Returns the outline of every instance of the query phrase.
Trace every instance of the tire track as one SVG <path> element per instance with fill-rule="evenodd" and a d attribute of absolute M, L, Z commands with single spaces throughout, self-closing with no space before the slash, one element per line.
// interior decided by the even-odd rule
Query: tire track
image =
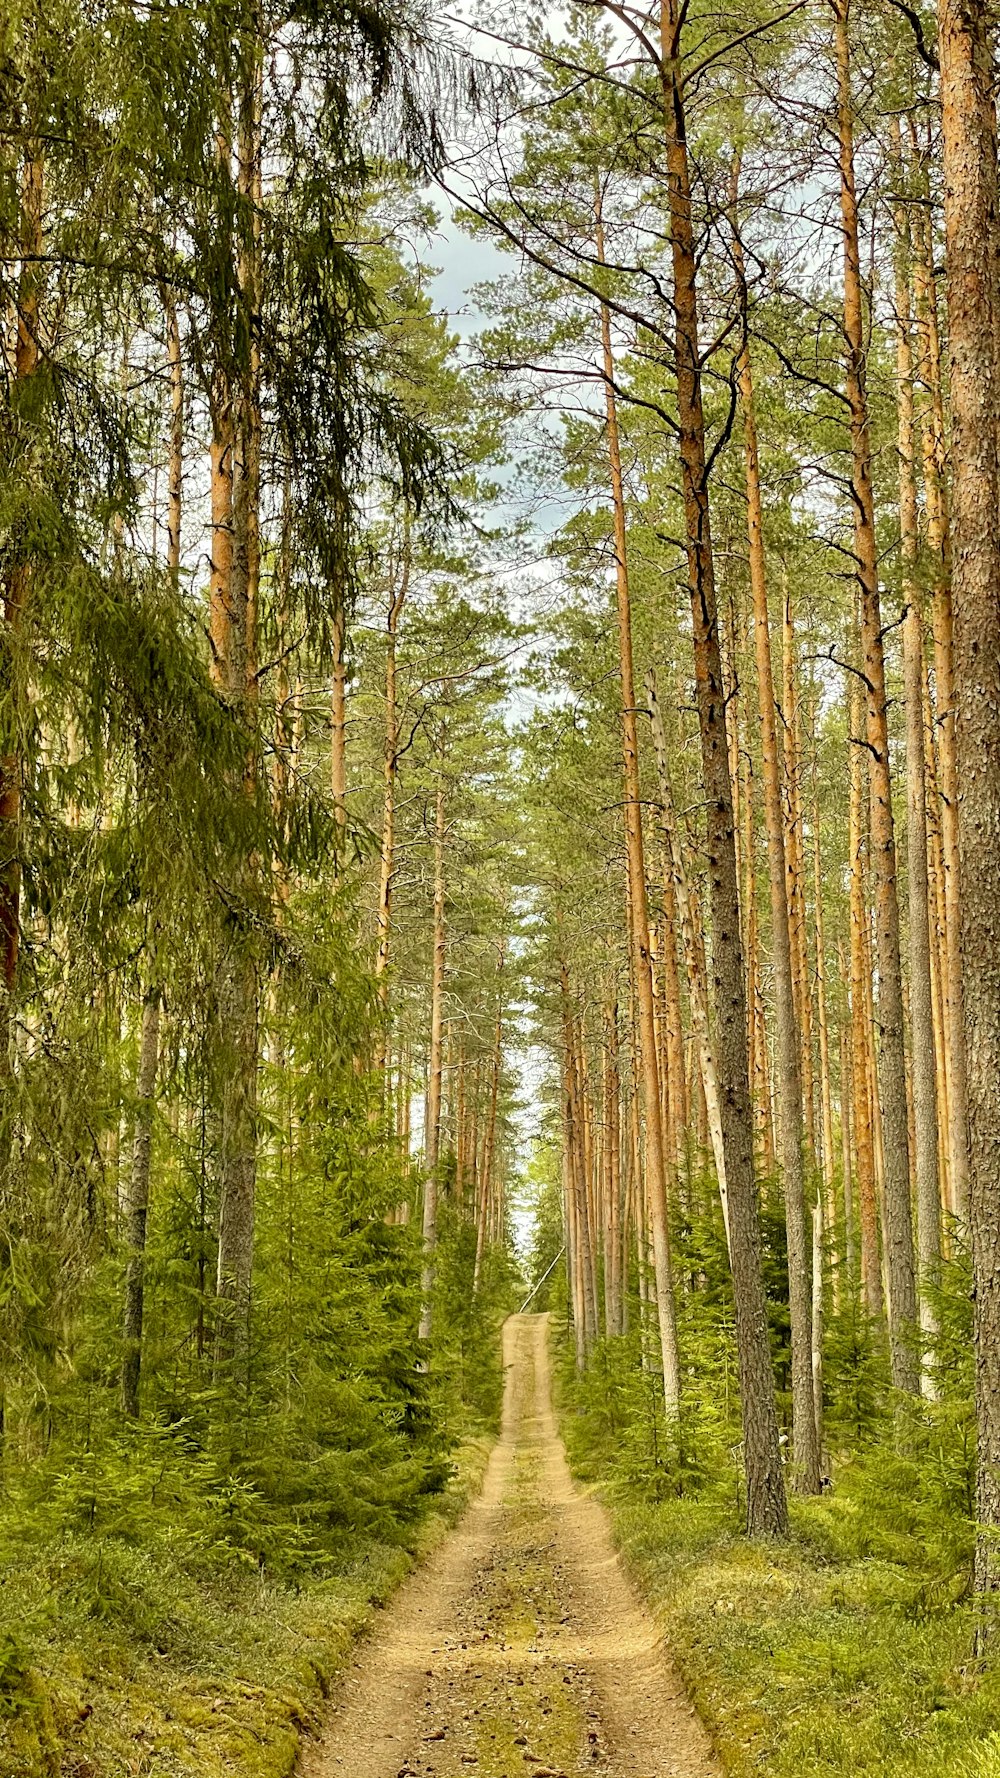
<path fill-rule="evenodd" d="M 708 1738 L 661 1643 L 655 1623 L 634 1592 L 614 1550 L 604 1509 L 572 1483 L 553 1413 L 549 1377 L 546 1315 L 512 1317 L 503 1329 L 506 1382 L 502 1431 L 489 1463 L 482 1493 L 433 1557 L 408 1580 L 345 1676 L 321 1741 L 303 1758 L 303 1778 L 604 1778 L 719 1778 Z"/>

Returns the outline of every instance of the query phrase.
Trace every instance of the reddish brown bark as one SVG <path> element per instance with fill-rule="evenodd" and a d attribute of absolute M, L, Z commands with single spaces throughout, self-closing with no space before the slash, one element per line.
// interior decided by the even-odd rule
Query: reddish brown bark
<path fill-rule="evenodd" d="M 998 455 L 1000 372 L 995 356 L 998 297 L 996 270 L 1000 242 L 992 47 L 986 10 L 971 0 L 939 0 L 938 33 L 941 80 L 953 444 L 954 596 L 958 774 L 962 798 L 960 809 L 962 948 L 970 1142 L 970 1215 L 973 1260 L 978 1472 L 976 1584 L 981 1594 L 995 1595 L 1000 1586 L 996 1529 L 1000 1522 L 1000 1214 L 997 1191 L 1000 1162 L 1000 903 L 997 893 L 997 850 L 1000 843 L 1000 461 Z"/>
<path fill-rule="evenodd" d="M 660 13 L 659 70 L 662 86 L 675 322 L 675 369 L 683 499 L 693 628 L 695 677 L 706 804 L 708 865 L 713 926 L 713 965 L 716 1030 L 729 1210 L 737 1345 L 740 1372 L 749 1531 L 757 1536 L 784 1536 L 787 1530 L 787 1508 L 781 1464 L 761 1260 L 747 1055 L 744 960 L 742 954 L 736 848 L 727 745 L 712 542 L 698 318 L 697 265 L 685 118 L 681 38 L 684 13 L 676 0 L 663 0 Z"/>

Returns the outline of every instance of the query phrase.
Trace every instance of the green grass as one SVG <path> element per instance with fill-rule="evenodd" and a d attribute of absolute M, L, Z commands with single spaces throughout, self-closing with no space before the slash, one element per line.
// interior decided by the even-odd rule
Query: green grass
<path fill-rule="evenodd" d="M 586 1377 L 576 1377 L 562 1330 L 557 1328 L 556 1361 L 562 1425 L 572 1468 L 581 1481 L 601 1489 L 627 1566 L 655 1613 L 731 1778 L 1000 1778 L 1000 1621 L 982 1661 L 974 1657 L 977 1606 L 971 1597 L 975 1456 L 970 1390 L 935 1404 L 894 1402 L 895 1413 L 870 1414 L 854 1444 L 842 1441 L 831 1495 L 791 1502 L 792 1537 L 784 1546 L 752 1544 L 742 1535 L 739 1478 L 732 1459 L 739 1428 L 710 1395 L 691 1386 L 680 1445 L 665 1434 L 655 1386 L 636 1373 L 632 1351 L 598 1347 Z"/>
<path fill-rule="evenodd" d="M 926 1454 L 900 1456 L 884 1445 L 839 1472 L 836 1493 L 813 1501 L 792 1500 L 792 1538 L 783 1547 L 751 1543 L 741 1533 L 733 1472 L 678 1496 L 654 1499 L 654 1489 L 627 1474 L 607 1443 L 587 1440 L 588 1419 L 569 1406 L 564 1389 L 563 1424 L 575 1473 L 601 1488 L 627 1566 L 654 1612 L 732 1778 L 948 1778 L 1000 1778 L 1000 1628 L 996 1633 L 997 1654 L 984 1663 L 973 1658 L 975 1610 L 968 1588 L 972 1526 L 960 1509 L 961 1487 Z"/>
<path fill-rule="evenodd" d="M 980 1668 L 971 1658 L 973 1619 L 970 1604 L 929 1605 L 909 1570 L 875 1557 L 852 1559 L 825 1557 L 810 1533 L 816 1506 L 794 1514 L 796 1534 L 784 1549 L 750 1544 L 740 1536 L 732 1517 L 716 1504 L 684 1500 L 651 1504 L 609 1498 L 617 1538 L 630 1569 L 652 1605 L 698 1706 L 711 1730 L 727 1771 L 741 1778 L 767 1771 L 769 1778 L 827 1778 L 865 1774 L 887 1778 L 951 1778 L 960 1773 L 985 1778 L 1000 1773 L 1000 1672 Z"/>
<path fill-rule="evenodd" d="M 194 1560 L 180 1537 L 174 1550 L 162 1537 L 151 1543 L 110 1533 L 32 1537 L 30 1526 L 0 1521 L 0 1771 L 2 1778 L 197 1778 L 284 1778 L 292 1771 L 303 1734 L 317 1725 L 323 1697 L 357 1637 L 412 1566 L 454 1520 L 481 1477 L 489 1441 L 476 1439 L 460 1448 L 453 1481 L 403 1543 L 354 1538 L 322 1579 L 277 1583 L 244 1562 Z"/>

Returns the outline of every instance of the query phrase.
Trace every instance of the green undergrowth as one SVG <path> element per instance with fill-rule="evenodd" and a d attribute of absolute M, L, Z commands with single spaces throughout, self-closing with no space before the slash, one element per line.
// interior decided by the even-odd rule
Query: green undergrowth
<path fill-rule="evenodd" d="M 213 1383 L 210 1357 L 178 1378 L 165 1364 L 150 1368 L 145 1415 L 135 1422 L 122 1417 L 113 1388 L 113 1345 L 78 1350 L 62 1387 L 9 1427 L 0 1465 L 0 1778 L 283 1778 L 292 1771 L 303 1735 L 318 1724 L 324 1695 L 351 1645 L 418 1559 L 452 1522 L 478 1485 L 499 1420 L 502 1386 L 499 1327 L 515 1285 L 505 1258 L 489 1253 L 478 1297 L 460 1286 L 471 1270 L 475 1239 L 458 1218 L 443 1213 L 435 1294 L 435 1339 L 423 1364 L 414 1359 L 419 1250 L 416 1239 L 369 1218 L 353 1241 L 349 1227 L 328 1261 L 326 1295 L 298 1320 L 284 1352 L 269 1317 L 263 1269 L 252 1386 L 245 1394 Z"/>
<path fill-rule="evenodd" d="M 476 1232 L 450 1199 L 441 1206 L 431 1345 L 417 1354 L 421 1253 L 419 1225 L 390 1223 L 379 1198 L 366 1211 L 355 1171 L 337 1184 L 305 1172 L 298 1178 L 293 1255 L 262 1198 L 253 1343 L 244 1385 L 216 1375 L 211 1337 L 191 1338 L 199 1300 L 172 1284 L 161 1261 L 162 1226 L 151 1231 L 141 1417 L 125 1417 L 119 1404 L 118 1270 L 112 1256 L 71 1344 L 42 1364 L 9 1366 L 0 1427 L 0 1778 L 285 1778 L 351 1643 L 476 1487 L 501 1413 L 500 1324 L 521 1284 L 504 1250 L 487 1249 L 478 1293 L 472 1291 Z M 399 1181 L 388 1174 L 383 1197 L 398 1201 Z"/>
<path fill-rule="evenodd" d="M 1000 1628 L 983 1662 L 974 1658 L 975 1606 L 971 1594 L 974 1451 L 970 1408 L 960 1395 L 913 1411 L 911 1424 L 870 1421 L 854 1448 L 833 1462 L 833 1490 L 814 1500 L 792 1499 L 792 1538 L 783 1547 L 750 1543 L 745 1537 L 734 1427 L 718 1396 L 691 1400 L 678 1449 L 664 1433 L 655 1378 L 640 1374 L 628 1341 L 605 1343 L 583 1381 L 573 1376 L 571 1354 L 557 1324 L 559 1390 L 563 1430 L 574 1472 L 603 1492 L 625 1561 L 656 1616 L 732 1778 L 863 1778 L 1000 1778 Z"/>
<path fill-rule="evenodd" d="M 825 1490 L 818 1498 L 790 1498 L 791 1538 L 777 1547 L 746 1540 L 732 1290 L 715 1194 L 696 1178 L 686 1208 L 675 1201 L 672 1232 L 682 1384 L 680 1421 L 666 1424 L 652 1328 L 644 1361 L 639 1334 L 642 1312 L 635 1279 L 630 1276 L 626 1335 L 594 1342 L 583 1373 L 577 1373 L 564 1267 L 555 1267 L 540 1302 L 552 1311 L 555 1380 L 562 1431 L 574 1476 L 601 1491 L 627 1565 L 655 1612 L 730 1778 L 1000 1778 L 1000 1621 L 977 1659 L 977 1605 L 972 1595 L 976 1469 L 970 1260 L 954 1228 L 931 1300 L 938 1331 L 927 1349 L 938 1394 L 933 1402 L 893 1394 L 883 1329 L 865 1319 L 850 1292 L 833 1288 L 833 1247 L 824 1299 L 823 1390 Z M 784 1234 L 773 1191 L 762 1205 L 762 1248 L 779 1416 L 786 1452 L 790 1450 L 790 1350 Z M 559 1250 L 551 1218 L 533 1264 L 536 1278 Z"/>
<path fill-rule="evenodd" d="M 832 1778 L 844 1774 L 878 1774 L 880 1778 L 951 1778 L 957 1774 L 1000 1775 L 1000 1737 L 993 1734 L 1000 1712 L 1000 1673 L 972 1661 L 972 1606 L 933 1600 L 923 1580 L 905 1565 L 869 1555 L 830 1553 L 829 1524 L 837 1518 L 836 1506 L 793 1508 L 794 1539 L 779 1550 L 749 1543 L 740 1534 L 736 1514 L 716 1504 L 690 1500 L 638 1502 L 613 1491 L 609 1495 L 616 1536 L 633 1574 L 655 1610 L 696 1703 L 710 1728 L 727 1772 L 742 1778 L 765 1771 L 773 1778 Z"/>
<path fill-rule="evenodd" d="M 256 1507 L 250 1489 L 234 1502 L 211 1501 L 200 1527 L 192 1510 L 160 1512 L 148 1493 L 149 1471 L 138 1463 L 130 1486 L 121 1478 L 116 1500 L 102 1492 L 103 1525 L 51 1535 L 51 1506 L 36 1527 L 27 1511 L 0 1516 L 0 1773 L 6 1778 L 218 1778 L 283 1778 L 292 1771 L 303 1735 L 318 1724 L 321 1702 L 351 1645 L 413 1565 L 454 1520 L 481 1478 L 490 1441 L 485 1435 L 468 1439 L 455 1450 L 448 1484 L 396 1536 L 348 1535 L 320 1569 L 277 1578 L 252 1554 L 246 1526 Z M 219 1512 L 245 1516 L 237 1537 L 219 1535 Z M 175 1479 L 163 1463 L 161 1481 L 168 1500 Z"/>

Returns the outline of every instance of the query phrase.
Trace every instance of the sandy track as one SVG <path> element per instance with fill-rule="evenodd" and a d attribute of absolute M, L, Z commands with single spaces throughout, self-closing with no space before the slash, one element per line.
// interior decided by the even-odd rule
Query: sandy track
<path fill-rule="evenodd" d="M 404 1586 L 343 1680 L 321 1740 L 303 1760 L 303 1778 L 602 1778 L 718 1778 L 719 1770 L 702 1727 L 661 1644 L 651 1615 L 639 1602 L 614 1551 L 603 1507 L 573 1487 L 554 1421 L 549 1387 L 546 1316 L 521 1316 L 507 1322 L 504 1338 L 507 1373 L 502 1434 L 490 1459 L 482 1493 L 437 1552 Z"/>

